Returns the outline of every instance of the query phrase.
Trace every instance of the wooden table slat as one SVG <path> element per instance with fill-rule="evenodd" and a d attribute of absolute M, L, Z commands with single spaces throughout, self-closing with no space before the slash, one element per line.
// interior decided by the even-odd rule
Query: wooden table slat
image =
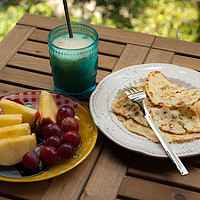
<path fill-rule="evenodd" d="M 145 199 L 152 200 L 158 199 L 167 200 L 171 199 L 178 200 L 184 200 L 199 199 L 200 196 L 198 192 L 190 191 L 183 189 L 171 186 L 153 182 L 151 181 L 146 180 L 133 177 L 126 176 L 123 181 L 120 189 L 118 195 L 124 199 L 125 198 L 132 199 L 147 200 Z"/>
<path fill-rule="evenodd" d="M 195 58 L 191 57 L 184 56 L 180 55 L 175 55 L 172 61 L 172 64 L 178 65 L 179 66 L 186 67 L 190 68 L 194 70 L 200 71 L 200 59 Z"/>
<path fill-rule="evenodd" d="M 147 34 L 145 34 L 119 29 L 114 29 L 112 28 L 95 25 L 90 24 L 90 26 L 95 28 L 99 34 L 99 38 L 102 39 L 115 42 L 116 41 L 118 41 L 118 43 L 123 43 L 138 44 L 146 46 L 151 46 L 155 38 L 155 36 Z M 67 23 L 64 20 L 56 18 L 52 18 L 36 15 L 34 15 L 34 17 L 30 14 L 26 14 L 19 20 L 18 24 L 21 24 L 49 30 L 51 30 L 57 26 Z M 124 34 L 126 34 L 126 37 L 124 37 Z"/>
<path fill-rule="evenodd" d="M 174 53 L 172 52 L 162 50 L 152 49 L 151 50 L 148 55 L 145 61 L 145 63 L 171 63 L 174 56 Z"/>
<path fill-rule="evenodd" d="M 42 57 L 47 58 L 49 58 L 49 49 L 47 44 L 34 42 L 32 41 L 26 41 L 21 47 L 19 50 L 19 52 L 27 54 L 34 56 Z"/>
<path fill-rule="evenodd" d="M 90 200 L 96 199 L 100 200 L 107 199 L 111 200 L 116 198 L 119 186 L 121 185 L 121 182 L 126 172 L 128 163 L 130 162 L 130 152 L 120 148 L 120 147 L 115 144 L 114 144 L 109 141 L 107 141 L 104 147 L 98 160 L 95 168 L 92 173 L 88 182 L 84 189 L 83 193 L 80 199 L 80 200 L 84 200 L 86 199 Z"/>
<path fill-rule="evenodd" d="M 14 85 L 7 84 L 3 83 L 0 83 L 0 96 L 7 95 L 13 93 L 21 92 L 27 90 L 31 90 L 29 89 L 25 89 L 25 88 Z"/>
<path fill-rule="evenodd" d="M 52 76 L 48 76 L 41 74 L 37 73 L 33 73 L 31 72 L 18 69 L 10 68 L 11 67 L 7 67 L 3 69 L 0 74 L 0 81 L 15 83 L 20 86 L 20 85 L 24 85 L 24 87 L 30 87 L 33 89 L 46 89 L 53 90 L 53 80 Z M 38 81 L 39 80 L 41 81 Z"/>
<path fill-rule="evenodd" d="M 200 57 L 200 44 L 198 43 L 184 41 L 180 40 L 172 39 L 173 38 L 156 37 L 156 38 L 152 46 L 154 48 L 162 49 L 172 51 L 178 53 L 189 55 L 196 56 Z"/>
<path fill-rule="evenodd" d="M 120 56 L 125 46 L 125 45 L 113 43 L 105 41 L 99 41 L 98 49 L 99 53 L 102 53 L 115 56 Z"/>
<path fill-rule="evenodd" d="M 144 63 L 145 59 L 147 56 L 150 49 L 151 48 L 146 47 L 131 45 L 128 44 L 125 48 L 117 63 L 114 68 L 113 72 L 129 66 L 135 65 L 139 64 Z"/>
<path fill-rule="evenodd" d="M 47 189 L 49 185 L 49 181 L 39 181 L 41 182 L 29 183 L 14 183 L 4 182 L 0 182 L 0 194 L 9 194 L 8 198 L 9 197 L 13 199 L 12 197 L 14 197 L 14 199 L 18 198 L 22 199 L 26 199 L 29 200 L 29 199 L 33 200 L 37 200 L 42 198 L 43 194 L 43 192 Z"/>
<path fill-rule="evenodd" d="M 97 74 L 96 81 L 98 83 L 104 78 L 112 72 L 100 70 L 97 70 Z"/>
<path fill-rule="evenodd" d="M 50 74 L 51 74 L 51 70 L 50 63 L 49 59 L 46 59 L 38 57 L 34 57 L 27 55 L 16 53 L 13 57 L 8 63 L 8 65 L 17 67 L 24 68 L 26 70 L 31 70 L 40 72 L 44 72 Z"/>
<path fill-rule="evenodd" d="M 48 35 L 50 32 L 51 31 L 38 29 L 36 28 L 34 32 L 33 32 L 29 38 L 29 40 L 35 40 L 33 41 L 48 43 Z"/>
<path fill-rule="evenodd" d="M 16 25 L 6 36 L 1 42 L 0 45 L 0 70 L 4 67 L 5 67 L 7 63 L 13 56 L 18 50 L 21 46 L 27 39 L 35 29 L 36 28 L 20 25 Z"/>
<path fill-rule="evenodd" d="M 182 161 L 184 165 L 185 165 L 189 172 L 190 173 L 186 176 L 181 176 L 170 159 L 162 159 L 134 156 L 132 163 L 129 169 L 128 170 L 128 174 L 132 174 L 133 176 L 142 177 L 146 179 L 150 179 L 155 181 L 164 183 L 174 185 L 181 187 L 188 187 L 191 189 L 196 190 L 200 190 L 199 180 L 195 178 L 199 176 L 200 176 L 200 172 L 199 168 L 194 167 L 187 165 L 183 158 Z M 189 185 L 187 184 L 190 183 Z"/>
<path fill-rule="evenodd" d="M 107 56 L 99 54 L 98 57 L 98 67 L 105 70 L 109 70 L 112 71 L 116 64 L 118 60 L 118 58 L 114 57 Z"/>

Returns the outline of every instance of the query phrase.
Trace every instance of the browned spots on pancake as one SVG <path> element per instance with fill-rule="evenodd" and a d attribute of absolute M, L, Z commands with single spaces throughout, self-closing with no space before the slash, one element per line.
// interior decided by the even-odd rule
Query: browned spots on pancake
<path fill-rule="evenodd" d="M 174 127 L 174 123 L 169 123 L 169 127 L 172 128 Z"/>
<path fill-rule="evenodd" d="M 181 101 L 176 104 L 178 105 L 182 105 L 186 102 L 185 101 Z"/>
<path fill-rule="evenodd" d="M 158 105 L 162 106 L 166 105 L 162 102 L 158 102 Z"/>
<path fill-rule="evenodd" d="M 148 93 L 153 97 L 153 93 L 151 92 Z"/>
<path fill-rule="evenodd" d="M 176 96 L 173 95 L 168 98 L 171 99 Z"/>

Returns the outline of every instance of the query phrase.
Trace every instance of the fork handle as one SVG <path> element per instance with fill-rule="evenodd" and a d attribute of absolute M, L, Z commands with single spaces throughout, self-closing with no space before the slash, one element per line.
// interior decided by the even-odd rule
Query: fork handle
<path fill-rule="evenodd" d="M 179 171 L 181 175 L 187 175 L 188 173 L 187 169 L 185 167 L 179 158 L 176 154 L 171 148 L 168 142 L 161 131 L 160 130 L 159 128 L 154 121 L 146 108 L 146 107 L 144 104 L 145 117 L 158 138 L 161 144 L 165 150 L 168 155 L 176 166 Z"/>

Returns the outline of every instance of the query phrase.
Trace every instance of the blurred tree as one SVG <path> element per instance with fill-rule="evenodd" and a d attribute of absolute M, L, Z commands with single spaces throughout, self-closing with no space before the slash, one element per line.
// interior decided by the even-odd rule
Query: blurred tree
<path fill-rule="evenodd" d="M 84 21 L 107 26 L 126 29 L 146 33 L 153 34 L 166 37 L 176 38 L 176 31 L 178 30 L 179 39 L 196 42 L 198 41 L 200 24 L 199 22 L 200 18 L 199 9 L 200 11 L 200 4 L 199 0 L 94 0 L 74 0 L 73 7 L 77 8 L 73 10 L 72 8 L 72 15 L 76 16 L 76 9 L 81 8 L 83 8 L 80 16 L 78 17 L 74 17 L 74 20 Z M 88 5 L 93 5 L 93 9 L 91 6 Z"/>
<path fill-rule="evenodd" d="M 54 16 L 53 12 L 50 8 L 45 1 L 37 0 L 2 0 L 0 3 L 0 41 L 4 38 L 7 33 L 12 29 L 17 22 L 25 13 L 29 13 L 43 15 L 50 16 Z"/>
<path fill-rule="evenodd" d="M 178 35 L 180 39 L 184 40 L 193 41 L 197 41 L 198 37 L 197 33 L 199 26 L 198 9 L 197 4 L 195 5 L 188 1 L 176 1 L 176 3 L 169 1 L 166 4 L 166 1 L 162 1 L 152 0 L 152 7 L 145 8 L 143 15 L 139 14 L 138 19 L 135 19 L 134 30 L 140 32 L 153 33 L 157 35 L 170 37 L 171 38 L 176 38 L 176 31 L 178 31 Z"/>

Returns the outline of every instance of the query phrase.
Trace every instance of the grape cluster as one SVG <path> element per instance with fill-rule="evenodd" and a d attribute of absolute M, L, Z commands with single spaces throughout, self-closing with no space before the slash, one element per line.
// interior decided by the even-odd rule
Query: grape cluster
<path fill-rule="evenodd" d="M 45 141 L 44 145 L 41 149 L 39 155 L 35 152 L 29 152 L 24 155 L 22 162 L 25 168 L 32 170 L 37 168 L 39 166 L 40 162 L 40 161 L 45 165 L 52 165 L 56 163 L 58 161 L 59 157 L 63 159 L 70 159 L 74 154 L 81 142 L 81 137 L 78 131 L 79 129 L 79 124 L 76 118 L 75 117 L 75 113 L 74 109 L 70 106 L 66 105 L 63 105 L 58 109 L 56 117 L 57 123 L 51 123 L 47 124 L 42 127 L 42 134 L 43 138 Z"/>

